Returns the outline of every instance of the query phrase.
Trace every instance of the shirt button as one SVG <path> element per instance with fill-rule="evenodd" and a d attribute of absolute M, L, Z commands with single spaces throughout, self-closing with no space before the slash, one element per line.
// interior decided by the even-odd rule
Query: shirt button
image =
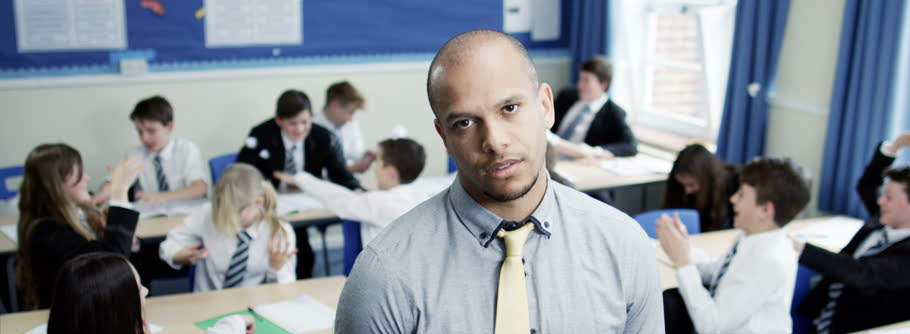
<path fill-rule="evenodd" d="M 544 222 L 544 227 L 549 228 L 550 226 L 549 222 Z"/>
<path fill-rule="evenodd" d="M 531 329 L 530 333 L 532 334 L 536 334 L 536 330 L 535 329 Z"/>
<path fill-rule="evenodd" d="M 487 239 L 489 237 L 488 233 L 484 232 L 483 231 L 480 235 L 480 238 L 483 239 Z"/>

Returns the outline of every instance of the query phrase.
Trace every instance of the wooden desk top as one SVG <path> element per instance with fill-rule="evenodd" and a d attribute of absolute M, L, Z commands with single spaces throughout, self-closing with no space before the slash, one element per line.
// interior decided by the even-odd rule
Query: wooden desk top
<path fill-rule="evenodd" d="M 736 229 L 725 230 L 698 234 L 690 237 L 691 246 L 703 249 L 706 256 L 721 257 L 727 251 L 740 231 Z M 675 274 L 675 269 L 668 257 L 663 251 L 659 244 L 655 242 L 662 290 L 678 286 Z M 820 217 L 796 220 L 787 225 L 784 229 L 790 233 L 795 233 L 805 228 L 813 223 L 827 220 L 833 217 L 828 216 L 826 217 Z M 837 245 L 815 244 L 832 252 L 839 252 L 844 245 Z"/>
<path fill-rule="evenodd" d="M 572 161 L 560 161 L 555 169 L 575 183 L 575 188 L 580 191 L 589 191 L 614 188 L 658 182 L 665 181 L 669 175 L 664 173 L 655 173 L 643 175 L 629 176 L 619 176 L 599 166 L 600 161 L 588 160 L 576 160 Z"/>
<path fill-rule="evenodd" d="M 867 330 L 856 332 L 853 334 L 869 334 L 874 333 L 877 331 L 891 331 L 903 329 L 910 329 L 910 321 L 906 321 L 884 326 L 875 328 Z"/>
<path fill-rule="evenodd" d="M 252 287 L 148 298 L 146 308 L 148 321 L 164 328 L 163 333 L 203 333 L 201 329 L 195 327 L 195 323 L 221 315 L 244 310 L 249 306 L 282 301 L 305 295 L 310 296 L 333 309 L 336 309 L 345 280 L 343 276 L 334 277 L 302 280 L 283 284 L 269 284 Z M 0 316 L 0 333 L 18 334 L 23 333 L 47 321 L 48 310 L 15 313 Z M 333 333 L 331 329 L 317 333 Z"/>
<path fill-rule="evenodd" d="M 141 238 L 158 238 L 166 236 L 169 231 L 183 223 L 185 216 L 168 216 L 166 217 L 159 217 L 142 219 L 137 226 L 136 233 Z M 333 211 L 325 209 L 317 209 L 288 215 L 282 218 L 290 222 L 297 222 L 293 225 L 306 225 L 307 222 L 337 218 Z M 17 243 L 10 239 L 4 234 L 0 232 L 0 253 L 15 252 L 17 248 Z M 18 217 L 14 216 L 0 216 L 0 225 L 16 225 Z"/>

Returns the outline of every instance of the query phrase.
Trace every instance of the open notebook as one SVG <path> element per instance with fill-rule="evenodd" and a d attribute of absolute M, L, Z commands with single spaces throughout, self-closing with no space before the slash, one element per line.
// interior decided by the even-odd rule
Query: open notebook
<path fill-rule="evenodd" d="M 334 326 L 335 310 L 307 296 L 301 296 L 295 299 L 269 304 L 263 304 L 252 307 L 256 314 L 244 311 L 227 314 L 196 323 L 197 327 L 204 329 L 211 327 L 220 319 L 227 316 L 237 314 L 251 314 L 256 320 L 257 334 L 282 333 L 302 334 L 322 330 L 330 329 Z"/>

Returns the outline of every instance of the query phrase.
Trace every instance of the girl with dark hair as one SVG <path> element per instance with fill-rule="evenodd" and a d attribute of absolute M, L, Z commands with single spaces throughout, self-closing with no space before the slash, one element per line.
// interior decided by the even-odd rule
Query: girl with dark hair
<path fill-rule="evenodd" d="M 131 333 L 142 334 L 151 333 L 145 314 L 146 298 L 148 291 L 141 283 L 138 273 L 126 258 L 121 255 L 112 253 L 96 252 L 81 255 L 67 262 L 61 269 L 56 281 L 54 299 L 50 312 L 47 330 L 47 334 L 70 333 L 120 334 Z M 206 334 L 250 334 L 255 332 L 255 320 L 250 316 L 233 315 L 222 319 L 211 328 L 207 329 Z"/>
<path fill-rule="evenodd" d="M 88 176 L 83 170 L 82 160 L 78 151 L 65 144 L 45 144 L 37 147 L 29 154 L 25 163 L 23 180 L 20 189 L 17 257 L 16 280 L 25 296 L 27 309 L 50 307 L 53 284 L 58 271 L 67 260 L 88 252 L 104 250 L 129 256 L 139 213 L 130 209 L 127 199 L 127 190 L 143 167 L 138 159 L 124 160 L 111 170 L 111 205 L 106 220 L 90 203 L 91 198 L 87 190 Z"/>
<path fill-rule="evenodd" d="M 150 333 L 144 314 L 145 297 L 149 291 L 139 283 L 138 274 L 126 258 L 119 254 L 98 252 L 81 255 L 67 262 L 61 269 L 56 281 L 53 303 L 50 310 L 47 334 L 64 333 L 94 333 L 99 334 Z"/>
<path fill-rule="evenodd" d="M 663 199 L 662 208 L 690 208 L 699 211 L 701 232 L 732 228 L 732 222 L 730 198 L 739 188 L 739 166 L 724 162 L 700 144 L 694 144 L 686 147 L 679 153 L 674 163 L 667 181 Z"/>

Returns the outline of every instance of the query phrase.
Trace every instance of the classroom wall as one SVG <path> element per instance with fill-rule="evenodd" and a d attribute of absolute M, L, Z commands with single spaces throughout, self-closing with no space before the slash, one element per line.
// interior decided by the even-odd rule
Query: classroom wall
<path fill-rule="evenodd" d="M 281 70 L 249 71 L 239 73 L 185 73 L 161 77 L 99 83 L 94 81 L 65 83 L 60 86 L 46 80 L 35 84 L 42 87 L 0 89 L 0 103 L 3 109 L 4 122 L 0 123 L 0 166 L 22 165 L 29 150 L 38 144 L 52 142 L 65 142 L 75 147 L 83 154 L 92 190 L 102 182 L 106 173 L 104 166 L 121 158 L 128 148 L 139 145 L 139 140 L 128 116 L 136 102 L 155 93 L 165 96 L 175 108 L 175 135 L 188 139 L 198 144 L 205 159 L 225 153 L 237 151 L 252 126 L 274 115 L 275 101 L 282 91 L 290 87 L 306 91 L 318 111 L 323 107 L 325 88 L 333 82 L 347 79 L 361 91 L 366 99 L 366 111 L 356 115 L 365 134 L 367 145 L 373 145 L 390 136 L 392 126 L 399 124 L 407 128 L 410 136 L 422 143 L 427 150 L 428 161 L 424 175 L 440 175 L 446 172 L 447 160 L 445 150 L 432 125 L 433 118 L 425 93 L 427 61 L 407 64 L 321 66 L 288 70 L 296 74 L 285 74 Z M 557 88 L 565 86 L 568 81 L 568 57 L 552 57 L 536 60 L 541 79 Z M 371 170 L 362 178 L 369 183 L 373 175 Z"/>
<path fill-rule="evenodd" d="M 778 66 L 776 92 L 771 100 L 766 139 L 766 156 L 789 156 L 812 172 L 813 180 L 812 199 L 806 211 L 807 215 L 817 215 L 817 202 L 829 108 L 837 59 L 844 0 L 792 0 Z M 856 157 L 863 160 L 867 157 Z"/>

